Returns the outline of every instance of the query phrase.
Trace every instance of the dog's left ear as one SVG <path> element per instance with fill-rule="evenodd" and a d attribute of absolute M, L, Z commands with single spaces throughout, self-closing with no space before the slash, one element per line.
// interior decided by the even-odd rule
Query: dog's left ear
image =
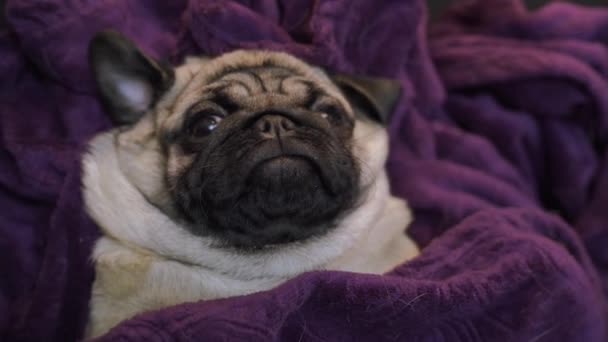
<path fill-rule="evenodd" d="M 160 96 L 172 86 L 174 81 L 174 73 L 172 68 L 157 61 L 140 51 L 132 41 L 118 32 L 110 30 L 105 30 L 96 34 L 89 45 L 89 62 L 95 77 L 102 101 L 107 110 L 116 124 L 133 124 L 155 105 Z"/>
<path fill-rule="evenodd" d="M 351 75 L 338 73 L 334 73 L 331 77 L 336 84 L 337 84 L 353 107 L 358 108 L 379 122 L 388 125 L 391 115 L 400 95 L 401 89 L 399 82 L 389 79 Z"/>

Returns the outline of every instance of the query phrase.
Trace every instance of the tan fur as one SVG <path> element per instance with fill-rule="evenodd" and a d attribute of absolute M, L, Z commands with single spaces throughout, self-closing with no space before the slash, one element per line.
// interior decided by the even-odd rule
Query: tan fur
<path fill-rule="evenodd" d="M 87 210 L 105 234 L 96 244 L 92 257 L 95 263 L 96 279 L 93 287 L 87 336 L 94 337 L 104 333 L 120 322 L 139 313 L 180 303 L 241 295 L 270 289 L 302 272 L 327 269 L 383 274 L 417 253 L 417 248 L 403 231 L 411 220 L 411 214 L 404 201 L 391 196 L 384 165 L 388 148 L 386 131 L 375 123 L 360 120 L 356 122 L 353 141 L 353 153 L 362 163 L 362 182 L 369 190 L 363 203 L 340 222 L 339 226 L 321 237 L 253 253 L 244 253 L 215 247 L 219 244 L 214 238 L 195 236 L 177 222 L 171 220 L 163 209 L 167 207 L 167 191 L 164 187 L 163 176 L 165 171 L 175 172 L 189 163 L 188 157 L 174 151 L 174 159 L 165 161 L 155 134 L 158 130 L 169 129 L 180 123 L 180 113 L 191 105 L 214 71 L 228 64 L 255 66 L 270 58 L 296 70 L 307 78 L 315 80 L 350 111 L 349 105 L 325 75 L 290 56 L 278 53 L 239 51 L 214 60 L 192 59 L 177 69 L 175 85 L 156 107 L 154 115 L 148 115 L 129 130 L 123 131 L 116 129 L 99 135 L 90 142 L 90 150 L 83 160 L 83 191 Z M 298 93 L 298 87 L 295 80 L 288 91 Z"/>

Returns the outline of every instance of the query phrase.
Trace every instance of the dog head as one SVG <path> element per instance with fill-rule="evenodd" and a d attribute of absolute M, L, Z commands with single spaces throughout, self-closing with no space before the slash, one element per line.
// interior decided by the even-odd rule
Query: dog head
<path fill-rule="evenodd" d="M 380 130 L 399 94 L 397 82 L 340 75 L 330 75 L 287 54 L 264 51 L 237 51 L 214 58 L 191 58 L 178 68 L 172 68 L 149 57 L 121 34 L 105 30 L 94 37 L 89 50 L 90 60 L 103 104 L 119 127 L 114 138 L 121 171 L 150 203 L 193 235 L 212 238 L 224 247 L 255 250 L 321 236 L 335 228 L 351 212 L 367 200 L 370 185 L 382 170 L 386 155 L 386 134 L 368 135 Z"/>

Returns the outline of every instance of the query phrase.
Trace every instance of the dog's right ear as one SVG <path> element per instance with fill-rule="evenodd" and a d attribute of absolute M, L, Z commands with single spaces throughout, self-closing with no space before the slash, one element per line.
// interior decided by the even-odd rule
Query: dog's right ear
<path fill-rule="evenodd" d="M 106 30 L 96 34 L 90 43 L 88 51 L 89 62 L 91 67 L 104 105 L 116 124 L 131 124 L 139 120 L 140 117 L 153 107 L 162 94 L 170 88 L 174 81 L 174 73 L 172 68 L 156 61 L 139 50 L 132 41 L 116 31 Z"/>

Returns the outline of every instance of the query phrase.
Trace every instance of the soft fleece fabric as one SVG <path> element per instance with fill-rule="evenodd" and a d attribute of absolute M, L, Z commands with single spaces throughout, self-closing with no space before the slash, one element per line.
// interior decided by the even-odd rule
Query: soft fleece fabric
<path fill-rule="evenodd" d="M 80 189 L 80 160 L 87 138 L 111 126 L 97 100 L 85 56 L 88 40 L 99 29 L 114 28 L 131 37 L 151 55 L 178 63 L 186 54 L 217 54 L 239 48 L 262 48 L 290 52 L 310 62 L 341 71 L 399 78 L 404 91 L 389 128 L 392 140 L 389 167 L 394 193 L 409 200 L 417 218 L 409 230 L 424 249 L 419 257 L 382 276 L 320 271 L 304 274 L 271 291 L 236 298 L 185 304 L 143 314 L 119 325 L 98 341 L 564 341 L 606 341 L 608 274 L 608 11 L 556 3 L 531 13 L 518 0 L 461 0 L 427 32 L 424 0 L 230 1 L 192 0 L 160 1 L 108 0 L 100 1 L 8 0 L 7 25 L 0 36 L 0 341 L 74 341 L 82 337 L 94 273 L 88 256 L 99 231 L 84 212 Z"/>

